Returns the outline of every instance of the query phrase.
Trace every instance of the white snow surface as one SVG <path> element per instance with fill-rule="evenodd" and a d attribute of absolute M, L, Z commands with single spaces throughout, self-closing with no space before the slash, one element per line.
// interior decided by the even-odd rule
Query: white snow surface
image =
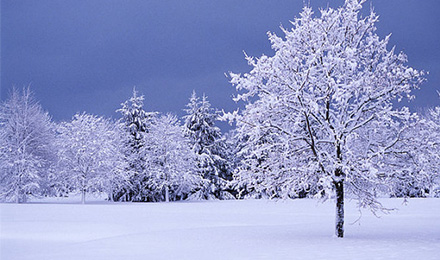
<path fill-rule="evenodd" d="M 71 200 L 46 201 L 27 204 L 0 204 L 0 260 L 30 259 L 34 260 L 103 259 L 264 259 L 391 259 L 440 259 L 440 199 L 412 199 L 405 205 L 402 199 L 385 199 L 381 200 L 386 207 L 399 209 L 378 218 L 367 211 L 362 211 L 362 217 L 359 222 L 353 224 L 360 216 L 354 201 L 346 201 L 346 215 L 345 238 L 341 239 L 334 237 L 334 203 L 330 201 L 322 204 L 314 200 L 305 199 L 301 200 L 275 201 L 260 200 L 226 201 L 175 202 L 169 203 L 116 203 L 93 201 L 85 205 L 77 204 Z"/>

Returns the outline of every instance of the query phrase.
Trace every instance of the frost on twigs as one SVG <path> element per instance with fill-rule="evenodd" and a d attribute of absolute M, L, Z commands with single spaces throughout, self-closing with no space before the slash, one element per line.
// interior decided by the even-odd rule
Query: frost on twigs
<path fill-rule="evenodd" d="M 239 110 L 238 109 L 232 112 L 226 112 L 223 110 L 221 115 L 219 116 L 219 120 L 221 121 L 225 121 L 229 123 L 231 126 L 237 119 L 239 114 Z"/>
<path fill-rule="evenodd" d="M 48 173 L 52 170 L 56 160 L 54 143 L 55 137 L 53 124 L 49 115 L 42 108 L 34 98 L 29 86 L 21 91 L 14 88 L 11 93 L 8 99 L 0 104 L 0 201 L 10 201 L 19 203 L 26 202 L 29 197 L 42 195 L 43 191 L 47 186 Z"/>
<path fill-rule="evenodd" d="M 228 160 L 226 141 L 219 128 L 215 125 L 220 116 L 219 112 L 212 108 L 207 96 L 203 95 L 201 99 L 196 95 L 194 90 L 184 112 L 188 113 L 183 117 L 185 121 L 183 128 L 185 135 L 189 140 L 190 147 L 196 158 L 195 161 L 196 171 L 201 175 L 203 180 L 197 192 L 193 197 L 200 199 L 225 199 L 225 196 L 229 197 L 227 187 L 229 180 L 232 179 L 230 167 Z"/>
<path fill-rule="evenodd" d="M 125 170 L 127 166 L 122 154 L 123 148 L 122 137 L 120 129 L 111 121 L 102 117 L 83 113 L 74 115 L 70 122 L 63 122 L 59 124 L 57 129 L 58 161 L 58 181 L 64 182 L 67 190 L 75 191 L 82 194 L 82 203 L 85 203 L 86 193 L 100 192 L 104 192 L 108 194 L 109 198 L 113 198 L 113 192 L 128 181 L 128 176 Z"/>
<path fill-rule="evenodd" d="M 375 33 L 378 16 L 372 11 L 366 18 L 359 15 L 364 1 L 346 0 L 343 6 L 336 9 L 328 8 L 315 15 L 310 7 L 305 7 L 300 15 L 291 22 L 292 29 L 282 28 L 284 38 L 269 32 L 269 39 L 276 54 L 270 57 L 246 58 L 253 69 L 247 74 L 230 74 L 232 84 L 241 92 L 236 99 L 245 102 L 245 109 L 234 115 L 227 115 L 236 119 L 237 131 L 245 143 L 241 152 L 244 159 L 236 174 L 238 185 L 243 194 L 273 197 L 328 196 L 333 192 L 338 204 L 339 229 L 338 236 L 343 236 L 343 202 L 344 194 L 359 200 L 359 205 L 374 210 L 383 208 L 375 199 L 380 193 L 391 188 L 393 183 L 414 169 L 406 142 L 405 134 L 413 119 L 408 109 L 397 109 L 393 107 L 393 101 L 412 97 L 410 92 L 424 82 L 423 73 L 406 65 L 407 57 L 403 53 L 395 54 L 393 48 L 388 48 L 389 36 L 382 39 Z"/>

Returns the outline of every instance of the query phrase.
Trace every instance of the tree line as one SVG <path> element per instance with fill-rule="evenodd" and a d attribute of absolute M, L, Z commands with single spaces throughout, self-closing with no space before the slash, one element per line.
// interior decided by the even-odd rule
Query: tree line
<path fill-rule="evenodd" d="M 55 124 L 34 98 L 30 89 L 25 87 L 21 92 L 14 88 L 8 100 L 2 103 L 0 107 L 1 137 L 0 141 L 1 197 L 3 201 L 26 202 L 29 196 L 66 196 L 71 193 L 81 193 L 83 204 L 87 193 L 106 193 L 109 199 L 115 201 L 130 201 L 141 202 L 170 201 L 188 199 L 222 199 L 234 197 L 234 191 L 228 185 L 232 178 L 232 171 L 230 167 L 227 143 L 220 130 L 215 124 L 219 114 L 212 107 L 204 94 L 200 100 L 194 91 L 186 108 L 187 115 L 182 118 L 183 125 L 175 115 L 145 111 L 143 101 L 144 97 L 133 90 L 133 96 L 122 104 L 121 108 L 117 110 L 122 117 L 117 121 L 85 113 L 78 113 L 69 121 Z"/>

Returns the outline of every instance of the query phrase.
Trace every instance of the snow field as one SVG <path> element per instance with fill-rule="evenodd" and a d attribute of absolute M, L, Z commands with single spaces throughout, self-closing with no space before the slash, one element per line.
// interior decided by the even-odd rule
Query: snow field
<path fill-rule="evenodd" d="M 409 259 L 440 259 L 440 199 L 411 199 L 407 205 L 403 205 L 401 199 L 383 199 L 384 206 L 400 209 L 378 218 L 366 210 L 362 212 L 362 217 L 357 224 L 349 224 L 358 220 L 359 214 L 354 202 L 347 201 L 346 212 L 345 239 L 334 238 L 334 203 L 330 201 L 322 204 L 314 200 L 306 200 L 280 201 L 253 200 L 239 201 L 212 201 L 165 203 L 120 203 L 94 202 L 85 205 L 77 204 L 42 203 L 22 204 L 0 204 L 0 260 L 31 259 L 35 260 L 68 259 L 209 259 Z"/>

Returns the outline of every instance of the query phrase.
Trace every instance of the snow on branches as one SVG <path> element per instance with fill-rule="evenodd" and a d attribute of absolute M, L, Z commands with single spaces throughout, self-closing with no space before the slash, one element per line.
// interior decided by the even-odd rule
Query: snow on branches
<path fill-rule="evenodd" d="M 196 169 L 196 155 L 191 151 L 189 141 L 184 135 L 182 127 L 180 126 L 176 116 L 168 114 L 157 118 L 157 121 L 153 124 L 150 132 L 145 136 L 148 140 L 148 147 L 145 153 L 146 160 L 145 164 L 150 177 L 150 186 L 159 193 L 163 195 L 166 202 L 173 200 L 179 200 L 187 198 L 198 189 L 200 189 L 202 181 L 202 177 Z"/>
<path fill-rule="evenodd" d="M 328 8 L 321 10 L 319 16 L 314 16 L 311 8 L 305 7 L 298 18 L 291 21 L 292 29 L 281 28 L 284 34 L 283 39 L 272 33 L 267 33 L 275 53 L 271 58 L 264 55 L 259 58 L 246 57 L 252 70 L 244 75 L 231 73 L 231 82 L 240 93 L 235 100 L 246 102 L 245 110 L 235 116 L 238 131 L 247 139 L 245 162 L 237 173 L 242 185 L 252 189 L 268 190 L 269 194 L 277 193 L 284 197 L 294 196 L 303 191 L 327 195 L 329 184 L 336 194 L 337 204 L 337 235 L 343 237 L 343 198 L 345 189 L 360 200 L 360 205 L 380 209 L 380 204 L 376 201 L 373 186 L 384 183 L 380 180 L 392 178 L 381 164 L 387 155 L 389 160 L 399 152 L 395 150 L 401 140 L 399 130 L 412 116 L 407 109 L 394 109 L 392 101 L 412 97 L 410 92 L 424 82 L 423 73 L 406 65 L 407 57 L 402 53 L 395 53 L 394 48 L 387 49 L 390 35 L 382 39 L 375 33 L 378 17 L 373 11 L 364 18 L 359 13 L 364 1 L 346 0 L 344 5 L 337 9 Z"/>
<path fill-rule="evenodd" d="M 115 191 L 113 199 L 119 201 L 155 201 L 159 200 L 157 191 L 151 189 L 150 184 L 149 174 L 146 169 L 145 162 L 145 153 L 148 149 L 145 136 L 150 130 L 154 121 L 155 121 L 158 113 L 154 112 L 148 112 L 144 110 L 144 95 L 139 96 L 136 90 L 133 88 L 133 95 L 128 100 L 121 104 L 121 108 L 117 110 L 122 116 L 119 121 L 119 126 L 122 132 L 123 148 L 124 159 L 126 163 L 126 167 L 125 171 L 129 177 L 129 180 L 126 184 Z"/>
<path fill-rule="evenodd" d="M 226 191 L 227 183 L 231 178 L 230 170 L 227 164 L 226 156 L 226 144 L 220 130 L 215 124 L 218 119 L 218 113 L 211 106 L 206 96 L 204 94 L 201 100 L 197 96 L 194 90 L 185 109 L 186 115 L 183 117 L 185 121 L 183 128 L 185 135 L 189 140 L 192 150 L 196 157 L 196 162 L 197 169 L 203 177 L 204 180 L 201 188 L 198 192 L 199 199 L 219 199 L 230 198 L 232 195 Z"/>
<path fill-rule="evenodd" d="M 47 112 L 44 111 L 34 98 L 30 88 L 24 88 L 21 92 L 14 88 L 11 93 L 10 98 L 0 105 L 0 200 L 20 202 L 25 202 L 29 196 L 40 195 L 46 183 L 49 172 L 55 161 L 54 148 L 54 136 L 53 125 Z"/>
<path fill-rule="evenodd" d="M 121 137 L 117 129 L 113 123 L 101 117 L 83 113 L 74 116 L 71 122 L 65 122 L 60 124 L 57 131 L 59 165 L 60 173 L 66 181 L 67 189 L 80 192 L 82 195 L 82 203 L 85 203 L 85 195 L 89 192 L 106 192 L 111 197 L 115 188 L 121 185 L 126 181 L 127 177 L 125 173 L 125 163 L 122 156 L 122 149 Z"/>

